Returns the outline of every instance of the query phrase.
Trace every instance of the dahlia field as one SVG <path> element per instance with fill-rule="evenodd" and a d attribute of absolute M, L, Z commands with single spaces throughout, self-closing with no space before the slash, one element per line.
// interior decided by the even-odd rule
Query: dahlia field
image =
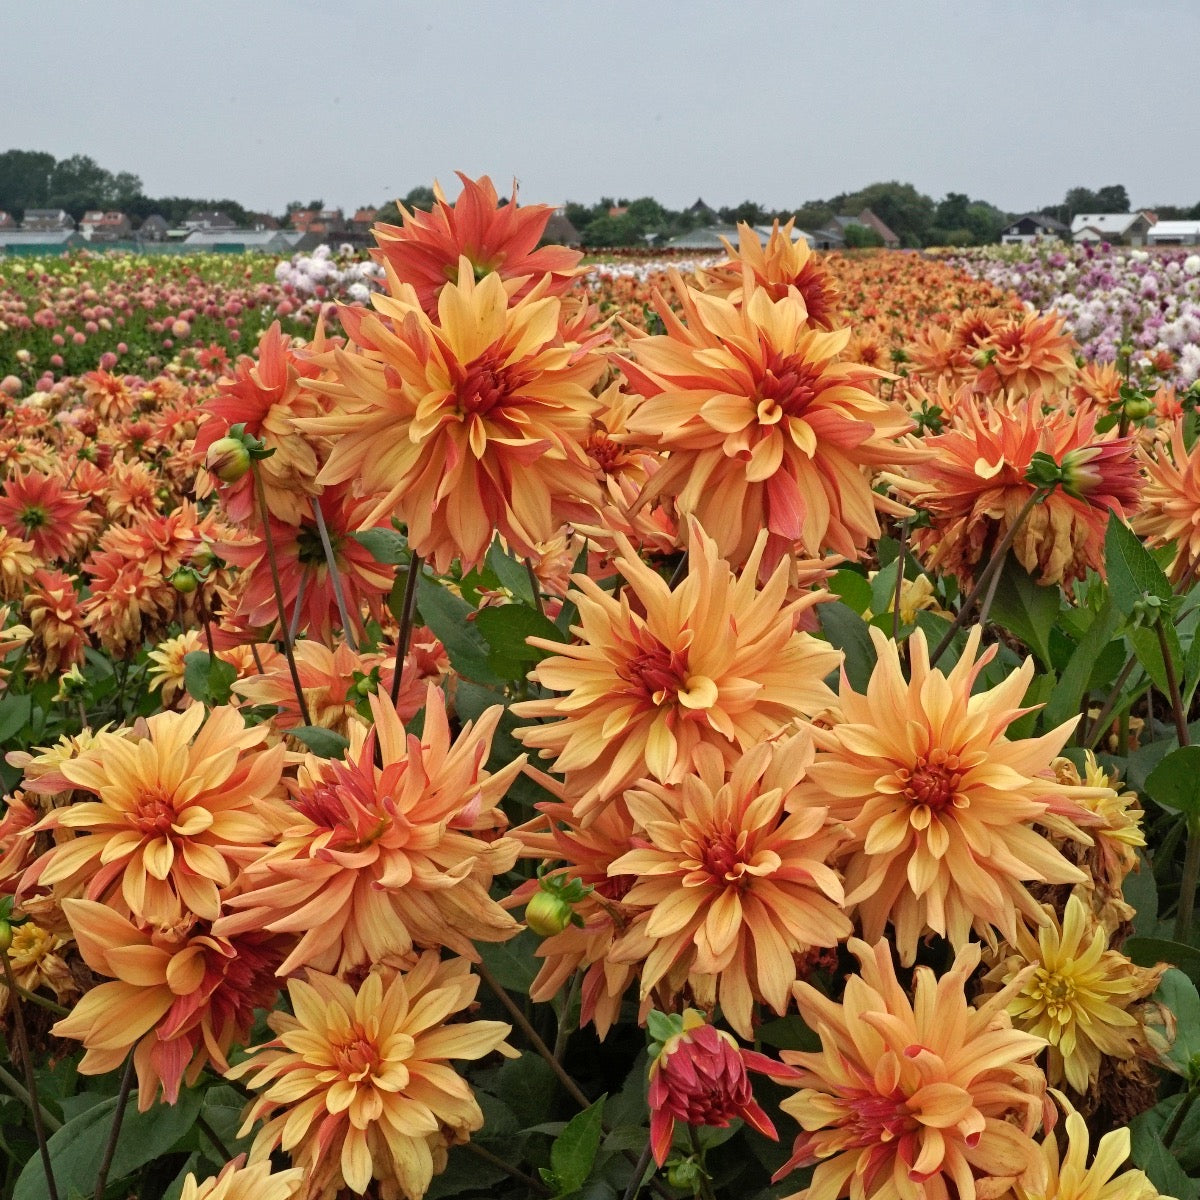
<path fill-rule="evenodd" d="M 0 261 L 0 725 L 5 793 L 0 829 L 0 1192 L 17 1200 L 321 1200 L 462 1197 L 701 1200 L 1200 1200 L 1200 711 L 1200 492 L 1190 258 L 943 259 L 896 252 L 817 256 L 782 227 L 702 262 L 603 264 L 541 241 L 550 209 L 501 202 L 490 180 L 462 177 L 462 193 L 377 230 L 370 260 L 338 251 L 291 259 L 86 256 Z M 1109 299 L 1098 261 L 1128 295 Z"/>

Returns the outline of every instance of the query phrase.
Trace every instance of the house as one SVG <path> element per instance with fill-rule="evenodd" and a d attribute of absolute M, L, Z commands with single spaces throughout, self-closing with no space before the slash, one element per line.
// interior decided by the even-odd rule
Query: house
<path fill-rule="evenodd" d="M 129 238 L 133 229 L 128 217 L 120 212 L 95 210 L 84 213 L 79 225 L 79 232 L 90 242 L 109 242 Z"/>
<path fill-rule="evenodd" d="M 0 210 L 0 230 L 14 230 L 18 228 L 18 223 L 12 215 L 6 211 Z"/>
<path fill-rule="evenodd" d="M 182 243 L 185 247 L 218 252 L 235 252 L 256 251 L 291 254 L 292 244 L 286 232 L 278 230 L 253 230 L 233 228 L 229 229 L 197 229 L 190 232 Z"/>
<path fill-rule="evenodd" d="M 248 213 L 247 217 L 250 228 L 257 231 L 274 231 L 280 229 L 280 223 L 274 216 L 268 213 Z"/>
<path fill-rule="evenodd" d="M 374 207 L 363 207 L 355 212 L 349 223 L 352 231 L 357 233 L 366 234 L 370 233 L 378 218 L 378 209 Z"/>
<path fill-rule="evenodd" d="M 1189 245 L 1200 244 L 1200 220 L 1159 220 L 1151 227 L 1147 235 L 1147 245 Z"/>
<path fill-rule="evenodd" d="M 168 235 L 168 225 L 164 217 L 160 214 L 152 214 L 146 217 L 136 231 L 138 240 L 145 242 L 162 242 L 166 240 Z"/>
<path fill-rule="evenodd" d="M 710 225 L 716 222 L 719 214 L 699 198 L 685 211 L 697 221 L 702 222 L 706 225 Z"/>
<path fill-rule="evenodd" d="M 898 236 L 878 217 L 868 208 L 864 208 L 858 215 L 836 215 L 828 227 L 817 234 L 818 241 L 829 241 L 831 245 L 817 245 L 821 249 L 838 248 L 845 245 L 847 240 L 846 233 L 850 228 L 859 227 L 874 230 L 882 240 L 883 245 L 888 248 L 898 248 L 900 244 Z"/>
<path fill-rule="evenodd" d="M 1070 228 L 1064 223 L 1042 213 L 1027 213 L 1009 223 L 1001 232 L 1000 240 L 1002 244 L 1019 244 L 1051 239 L 1067 240 L 1070 235 Z"/>
<path fill-rule="evenodd" d="M 1152 223 L 1148 214 L 1139 211 L 1130 213 L 1077 214 L 1073 217 L 1070 228 L 1073 242 L 1105 242 L 1133 246 L 1145 246 Z"/>
<path fill-rule="evenodd" d="M 575 226 L 567 217 L 563 208 L 557 208 L 548 220 L 541 240 L 542 244 L 563 245 L 572 248 L 578 248 L 582 245 L 581 236 Z"/>
<path fill-rule="evenodd" d="M 711 225 L 676 236 L 665 243 L 665 248 L 672 250 L 727 252 L 726 241 L 735 247 L 739 244 L 739 227 L 724 225 Z M 793 228 L 792 233 L 793 243 L 802 239 L 812 248 L 816 248 L 814 236 Z M 753 230 L 763 244 L 771 236 L 772 228 L 768 226 L 753 226 Z"/>
<path fill-rule="evenodd" d="M 26 231 L 75 231 L 75 220 L 63 209 L 27 209 L 20 229 Z"/>
<path fill-rule="evenodd" d="M 83 238 L 72 229 L 22 230 L 0 230 L 0 255 L 36 255 L 60 253 L 72 248 L 86 244 Z"/>
<path fill-rule="evenodd" d="M 810 244 L 812 248 L 826 251 L 833 250 L 840 250 L 845 248 L 845 237 L 841 229 L 835 226 L 822 229 L 817 231 L 811 236 L 813 240 Z"/>
<path fill-rule="evenodd" d="M 221 210 L 197 210 L 189 214 L 181 223 L 183 229 L 188 231 L 201 230 L 207 230 L 236 229 L 236 222 Z"/>
<path fill-rule="evenodd" d="M 325 237 L 343 233 L 346 229 L 346 223 L 342 209 L 299 209 L 291 213 L 292 228 L 300 232 L 316 234 Z"/>

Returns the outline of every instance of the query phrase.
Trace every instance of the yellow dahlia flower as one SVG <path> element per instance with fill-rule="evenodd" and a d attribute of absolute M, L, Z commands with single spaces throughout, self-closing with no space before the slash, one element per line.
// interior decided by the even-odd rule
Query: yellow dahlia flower
<path fill-rule="evenodd" d="M 245 1166 L 244 1154 L 226 1165 L 217 1176 L 198 1181 L 191 1172 L 186 1176 L 179 1200 L 291 1200 L 299 1191 L 304 1179 L 304 1171 L 299 1168 L 292 1168 L 273 1173 L 269 1162 L 261 1162 Z"/>

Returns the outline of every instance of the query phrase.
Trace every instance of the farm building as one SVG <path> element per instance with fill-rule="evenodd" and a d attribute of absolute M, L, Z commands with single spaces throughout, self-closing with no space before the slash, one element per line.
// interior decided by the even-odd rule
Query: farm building
<path fill-rule="evenodd" d="M 20 230 L 0 230 L 0 255 L 24 255 L 57 254 L 74 247 L 86 245 L 86 241 L 72 229 L 61 229 L 33 230 L 24 229 Z"/>
<path fill-rule="evenodd" d="M 1200 220 L 1160 220 L 1151 227 L 1147 236 L 1147 244 L 1152 245 L 1187 244 L 1200 244 Z"/>
<path fill-rule="evenodd" d="M 1148 233 L 1153 223 L 1145 212 L 1128 213 L 1076 214 L 1071 223 L 1071 237 L 1074 242 L 1104 242 L 1134 246 L 1146 245 Z"/>
<path fill-rule="evenodd" d="M 249 251 L 267 251 L 291 254 L 294 243 L 284 231 L 234 229 L 197 229 L 188 234 L 182 244 L 191 248 L 230 252 Z"/>
<path fill-rule="evenodd" d="M 1070 235 L 1070 229 L 1066 224 L 1042 213 L 1033 213 L 1024 215 L 1014 220 L 1001 231 L 1000 240 L 1002 244 L 1012 244 L 1031 243 L 1040 239 L 1051 239 L 1055 238 L 1066 240 Z"/>

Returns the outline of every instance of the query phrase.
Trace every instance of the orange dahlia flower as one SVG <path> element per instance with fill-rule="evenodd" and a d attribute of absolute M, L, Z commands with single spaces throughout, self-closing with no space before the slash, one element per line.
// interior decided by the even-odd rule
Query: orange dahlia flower
<path fill-rule="evenodd" d="M 0 528 L 0 599 L 15 600 L 22 598 L 29 583 L 36 570 L 44 565 L 39 557 L 33 552 L 33 544 Z"/>
<path fill-rule="evenodd" d="M 725 297 L 735 302 L 743 298 L 746 290 L 745 275 L 749 273 L 753 284 L 765 290 L 774 301 L 787 296 L 793 287 L 799 292 L 807 311 L 807 322 L 813 328 L 831 330 L 839 323 L 840 289 L 833 273 L 809 247 L 803 236 L 793 239 L 795 217 L 783 225 L 776 220 L 764 245 L 758 233 L 747 223 L 738 224 L 738 249 L 722 238 L 729 252 L 729 260 L 714 267 L 698 269 L 696 275 L 699 286 L 707 294 Z"/>
<path fill-rule="evenodd" d="M 198 1181 L 192 1172 L 185 1177 L 179 1200 L 291 1200 L 301 1189 L 305 1173 L 302 1168 L 294 1168 L 273 1172 L 270 1162 L 261 1162 L 244 1166 L 245 1155 L 240 1155 L 224 1167 L 217 1176 Z"/>
<path fill-rule="evenodd" d="M 248 434 L 262 439 L 274 453 L 257 464 L 269 512 L 282 521 L 293 525 L 311 514 L 311 497 L 321 491 L 314 483 L 320 463 L 317 448 L 294 422 L 295 418 L 314 416 L 323 412 L 319 395 L 301 386 L 302 381 L 321 375 L 321 367 L 314 357 L 324 348 L 319 334 L 316 345 L 303 352 L 295 351 L 276 320 L 261 336 L 255 356 L 239 356 L 234 379 L 218 383 L 219 394 L 203 406 L 208 416 L 197 433 L 192 454 L 202 462 L 211 444 L 228 434 L 230 427 L 243 423 Z M 232 520 L 245 525 L 256 511 L 253 475 L 248 472 L 239 482 L 219 489 L 224 509 Z M 202 469 L 197 478 L 197 495 L 207 495 L 214 487 L 209 471 Z"/>
<path fill-rule="evenodd" d="M 138 1110 L 149 1110 L 160 1087 L 166 1103 L 175 1104 L 182 1083 L 193 1084 L 207 1064 L 222 1072 L 228 1068 L 226 1056 L 234 1043 L 245 1043 L 255 1022 L 255 1009 L 272 1006 L 279 990 L 273 973 L 282 955 L 281 939 L 257 931 L 235 940 L 214 937 L 191 917 L 166 925 L 133 923 L 103 904 L 70 898 L 62 904 L 82 957 L 92 971 L 110 980 L 93 987 L 51 1031 L 55 1036 L 82 1041 L 86 1051 L 77 1069 L 84 1074 L 104 1074 L 119 1067 L 131 1049 L 139 1085 Z"/>
<path fill-rule="evenodd" d="M 1071 584 L 1092 568 L 1103 572 L 1103 541 L 1109 512 L 1125 518 L 1137 510 L 1142 481 L 1134 456 L 1134 438 L 1095 434 L 1096 411 L 1044 410 L 1040 396 L 1011 402 L 959 403 L 943 433 L 922 440 L 930 456 L 890 479 L 901 496 L 930 513 L 931 526 L 914 530 L 911 541 L 928 566 L 952 572 L 966 588 L 1007 532 L 1037 487 L 1025 477 L 1035 453 L 1044 453 L 1076 473 L 1071 490 L 1059 487 L 1025 517 L 1013 544 L 1013 555 L 1042 585 Z"/>
<path fill-rule="evenodd" d="M 64 486 L 61 480 L 36 470 L 11 474 L 0 489 L 0 523 L 12 536 L 30 541 L 37 557 L 46 561 L 67 562 L 86 546 L 100 526 L 100 517 L 86 509 L 86 501 L 74 490 Z"/>
<path fill-rule="evenodd" d="M 798 792 L 806 804 L 827 805 L 833 818 L 844 821 L 853 837 L 843 854 L 848 904 L 854 905 L 866 939 L 877 941 L 890 920 L 901 962 L 912 963 L 920 937 L 931 929 L 962 948 L 975 930 L 988 939 L 994 926 L 1015 942 L 1020 914 L 1036 925 L 1046 917 L 1025 886 L 1028 881 L 1079 884 L 1086 879 L 1034 825 L 1050 810 L 1066 813 L 1074 799 L 1090 790 L 1063 785 L 1054 777 L 1053 762 L 1078 718 L 1037 739 L 1008 740 L 1006 729 L 1026 710 L 1020 706 L 1035 673 L 1031 658 L 994 688 L 972 693 L 981 672 L 997 653 L 994 645 L 979 655 L 981 629 L 974 627 L 959 662 L 948 674 L 929 666 L 925 636 L 919 629 L 910 637 L 911 678 L 906 682 L 897 645 L 877 629 L 870 630 L 879 657 L 864 694 L 854 690 L 843 676 L 836 710 L 828 716 L 829 727 L 812 730 L 819 752 Z"/>
<path fill-rule="evenodd" d="M 846 834 L 830 822 L 826 808 L 803 806 L 788 814 L 785 809 L 813 756 L 810 738 L 802 731 L 782 741 L 754 746 L 728 771 L 720 750 L 706 743 L 696 747 L 690 774 L 670 789 L 647 781 L 625 795 L 637 827 L 632 849 L 610 865 L 610 875 L 635 879 L 622 901 L 628 908 L 649 910 L 647 918 L 613 949 L 614 960 L 645 959 L 640 976 L 643 998 L 657 989 L 678 992 L 684 982 L 698 999 L 714 987 L 725 1019 L 744 1038 L 752 1037 L 754 1004 L 761 1001 L 783 1016 L 797 975 L 797 961 L 812 947 L 833 947 L 850 935 L 853 926 L 840 908 L 844 898 L 840 877 L 828 864 Z"/>
<path fill-rule="evenodd" d="M 76 592 L 74 578 L 56 570 L 40 569 L 35 572 L 23 599 L 23 610 L 32 633 L 29 643 L 29 670 L 36 678 L 43 679 L 62 674 L 83 661 L 87 641 L 84 629 L 84 614 Z"/>
<path fill-rule="evenodd" d="M 1170 569 L 1171 578 L 1177 582 L 1194 572 L 1200 559 L 1200 453 L 1194 445 L 1189 453 L 1184 437 L 1182 420 L 1172 423 L 1169 443 L 1150 454 L 1143 448 L 1138 453 L 1148 477 L 1143 494 L 1143 506 L 1133 522 L 1134 530 L 1145 539 L 1148 545 L 1156 547 L 1174 543 L 1176 550 Z"/>
<path fill-rule="evenodd" d="M 974 385 L 980 390 L 992 394 L 1006 389 L 1011 396 L 1027 396 L 1041 389 L 1049 393 L 1067 388 L 1076 374 L 1075 355 L 1078 345 L 1064 330 L 1064 320 L 1053 312 L 1044 314 L 1034 312 L 1010 321 L 994 331 L 980 346 L 988 361 Z"/>
<path fill-rule="evenodd" d="M 247 728 L 239 711 L 231 706 L 214 709 L 205 723 L 205 707 L 197 702 L 181 713 L 163 712 L 146 720 L 145 736 L 132 740 L 117 732 L 98 735 L 91 749 L 63 763 L 60 771 L 69 783 L 96 798 L 51 811 L 36 830 L 74 829 L 80 835 L 49 850 L 29 869 L 21 889 L 53 888 L 57 894 L 106 901 L 117 898 L 136 918 L 165 923 L 176 922 L 188 914 L 215 921 L 220 907 L 219 889 L 232 883 L 235 865 L 253 857 L 256 850 L 271 840 L 288 814 L 281 801 L 284 746 L 264 747 L 268 727 Z"/>
<path fill-rule="evenodd" d="M 228 1073 L 231 1078 L 247 1077 L 248 1087 L 263 1093 L 251 1106 L 239 1136 L 247 1135 L 256 1121 L 268 1119 L 254 1140 L 250 1159 L 263 1162 L 276 1148 L 286 1151 L 305 1169 L 307 1197 L 331 1200 L 346 1188 L 361 1196 L 375 1179 L 381 1182 L 384 1195 L 423 1197 L 436 1170 L 443 1166 L 446 1145 L 464 1142 L 483 1125 L 483 1116 L 468 1084 L 447 1064 L 453 1059 L 475 1060 L 495 1051 L 514 1055 L 504 1040 L 511 1026 L 495 1021 L 449 1022 L 471 1004 L 479 983 L 464 959 L 440 961 L 437 952 L 427 952 L 405 974 L 374 968 L 356 991 L 347 982 L 313 971 L 288 985 L 294 1015 L 274 1011 L 267 1020 L 277 1038 L 251 1050 L 250 1056 Z"/>
<path fill-rule="evenodd" d="M 377 499 L 362 519 L 366 526 L 393 516 L 407 523 L 409 544 L 444 573 L 458 556 L 465 570 L 480 563 L 497 530 L 516 554 L 532 558 L 571 513 L 591 512 L 599 498 L 598 485 L 584 448 L 598 403 L 588 390 L 604 369 L 603 359 L 558 338 L 559 300 L 548 294 L 545 280 L 520 301 L 510 301 L 500 275 L 490 274 L 477 283 L 469 267 L 439 294 L 437 324 L 421 311 L 412 288 L 392 280 L 393 295 L 372 297 L 379 315 L 363 310 L 343 310 L 343 320 L 361 353 L 336 352 L 336 382 L 314 384 L 339 400 L 329 416 L 298 422 L 302 427 L 333 438 L 330 456 L 318 479 L 325 485 L 355 479 L 358 490 Z"/>
<path fill-rule="evenodd" d="M 378 247 L 371 256 L 391 268 L 398 279 L 412 286 L 425 313 L 436 317 L 440 292 L 447 283 L 463 283 L 463 265 L 476 279 L 493 272 L 506 282 L 512 280 L 517 299 L 531 292 L 537 281 L 548 276 L 550 294 L 561 295 L 574 282 L 581 253 L 556 244 L 538 248 L 554 209 L 545 205 L 518 205 L 515 182 L 511 200 L 501 206 L 496 189 L 488 176 L 473 180 L 458 172 L 463 188 L 454 204 L 449 203 L 437 182 L 434 186 L 435 203 L 431 211 L 400 209 L 404 225 L 375 224 L 373 231 Z"/>
<path fill-rule="evenodd" d="M 913 428 L 901 405 L 881 399 L 870 391 L 878 371 L 837 360 L 850 336 L 849 330 L 827 332 L 808 327 L 805 305 L 795 291 L 776 301 L 762 287 L 751 290 L 738 304 L 685 287 L 676 277 L 682 322 L 660 297 L 656 304 L 668 333 L 631 339 L 629 357 L 619 360 L 632 388 L 647 399 L 629 418 L 629 430 L 669 456 L 642 492 L 642 498 L 670 497 L 680 514 L 693 514 L 716 540 L 721 555 L 738 567 L 747 560 L 760 528 L 770 532 L 761 570 L 769 573 L 782 558 L 798 549 L 815 556 L 831 550 L 852 559 L 880 532 L 875 510 L 897 513 L 908 511 L 871 490 L 871 470 L 914 460 L 921 452 L 898 446 L 894 440 Z"/>
<path fill-rule="evenodd" d="M 556 653 L 540 662 L 529 677 L 564 696 L 513 705 L 516 715 L 545 721 L 516 730 L 519 740 L 551 759 L 566 781 L 566 794 L 585 824 L 594 809 L 644 777 L 674 785 L 693 769 L 697 748 L 706 742 L 718 747 L 730 762 L 799 716 L 812 716 L 834 698 L 822 680 L 840 662 L 840 652 L 793 628 L 798 613 L 819 598 L 815 592 L 787 602 L 788 564 L 782 561 L 760 590 L 756 583 L 767 534 L 752 548 L 740 579 L 718 555 L 717 544 L 692 522 L 687 576 L 675 589 L 642 562 L 620 534 L 616 564 L 627 585 L 618 598 L 582 575 L 574 577 L 579 590 L 569 595 L 579 609 L 578 644 L 530 641 Z"/>
<path fill-rule="evenodd" d="M 452 741 L 441 691 L 428 687 L 422 736 L 408 735 L 386 697 L 370 696 L 374 725 L 369 734 L 356 724 L 344 762 L 309 758 L 293 791 L 293 816 L 279 843 L 243 871 L 240 893 L 228 899 L 227 906 L 238 911 L 219 920 L 214 930 L 225 937 L 256 929 L 303 935 L 279 970 L 286 975 L 306 965 L 341 973 L 372 962 L 399 962 L 414 947 L 446 946 L 472 959 L 477 955 L 471 941 L 504 941 L 517 932 L 516 922 L 487 894 L 495 876 L 511 868 L 520 849 L 516 840 L 496 836 L 508 823 L 498 804 L 525 762 L 522 755 L 494 775 L 483 769 L 502 708 L 493 706 Z M 377 740 L 383 765 L 375 765 Z"/>
<path fill-rule="evenodd" d="M 810 1186 L 796 1196 L 814 1200 L 973 1200 L 1001 1196 L 1017 1181 L 1032 1193 L 1046 1177 L 1032 1133 L 1055 1117 L 1046 1097 L 1046 1079 L 1032 1061 L 1044 1044 L 1042 1039 L 1012 1029 L 1003 1008 L 1011 993 L 1000 993 L 977 1010 L 968 1005 L 963 988 L 981 958 L 977 944 L 962 948 L 951 970 L 937 979 L 928 967 L 917 967 L 911 1002 L 898 982 L 886 941 L 872 947 L 854 938 L 848 945 L 861 964 L 861 974 L 848 978 L 842 1003 L 836 1004 L 804 982 L 794 986 L 799 1013 L 822 1040 L 819 1053 L 780 1052 L 783 1060 L 801 1070 L 799 1091 L 780 1105 L 805 1130 L 796 1139 L 793 1156 L 775 1176 L 778 1180 L 797 1167 L 817 1165 Z"/>

